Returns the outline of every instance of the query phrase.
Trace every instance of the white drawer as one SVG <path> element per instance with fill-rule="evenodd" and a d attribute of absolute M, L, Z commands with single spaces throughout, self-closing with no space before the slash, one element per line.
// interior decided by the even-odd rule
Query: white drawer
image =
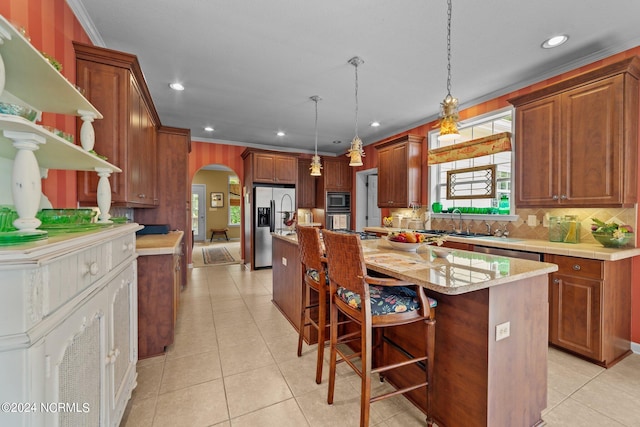
<path fill-rule="evenodd" d="M 112 243 L 112 268 L 114 268 L 130 257 L 134 255 L 136 249 L 136 245 L 135 234 L 131 235 L 126 235 L 116 239 Z"/>

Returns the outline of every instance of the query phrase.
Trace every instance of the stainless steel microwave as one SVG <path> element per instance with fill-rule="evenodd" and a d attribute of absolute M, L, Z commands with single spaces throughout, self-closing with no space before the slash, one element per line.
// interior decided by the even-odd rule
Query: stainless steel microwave
<path fill-rule="evenodd" d="M 326 211 L 340 211 L 344 212 L 346 211 L 350 211 L 351 206 L 350 201 L 350 192 L 327 192 Z"/>

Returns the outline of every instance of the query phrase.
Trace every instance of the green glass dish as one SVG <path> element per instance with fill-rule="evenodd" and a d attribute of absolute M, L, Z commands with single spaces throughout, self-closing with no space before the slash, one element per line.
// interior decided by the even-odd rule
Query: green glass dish
<path fill-rule="evenodd" d="M 625 233 L 623 238 L 615 239 L 611 233 L 604 233 L 592 232 L 593 237 L 600 243 L 605 247 L 610 248 L 618 248 L 622 247 L 626 245 L 633 239 L 634 235 L 633 233 Z"/>
<path fill-rule="evenodd" d="M 43 209 L 36 214 L 36 217 L 41 221 L 43 225 L 60 224 L 87 224 L 92 223 L 93 217 L 98 213 L 91 209 Z"/>

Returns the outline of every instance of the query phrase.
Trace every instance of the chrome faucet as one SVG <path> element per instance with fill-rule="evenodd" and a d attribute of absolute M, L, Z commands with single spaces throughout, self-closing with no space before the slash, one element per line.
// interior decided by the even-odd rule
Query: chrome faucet
<path fill-rule="evenodd" d="M 458 229 L 455 229 L 453 230 L 457 233 L 461 233 L 462 231 L 463 224 L 462 223 L 462 213 L 459 208 L 455 208 L 452 212 L 451 215 L 451 219 L 453 223 L 453 215 L 457 213 L 458 215 L 459 213 L 459 225 Z"/>
<path fill-rule="evenodd" d="M 492 234 L 491 225 L 488 221 L 485 221 L 484 224 L 485 224 L 487 228 L 487 232 L 490 236 Z"/>

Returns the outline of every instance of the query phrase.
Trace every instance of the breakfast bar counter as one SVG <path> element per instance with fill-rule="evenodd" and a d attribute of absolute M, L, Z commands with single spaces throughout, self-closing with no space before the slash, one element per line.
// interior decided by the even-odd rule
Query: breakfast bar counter
<path fill-rule="evenodd" d="M 432 416 L 440 427 L 471 426 L 534 426 L 542 424 L 541 413 L 547 404 L 548 274 L 557 270 L 557 265 L 451 249 L 440 250 L 423 244 L 416 252 L 399 251 L 390 247 L 385 239 L 361 241 L 368 269 L 423 286 L 429 295 L 437 300 L 435 367 L 432 383 Z M 273 288 L 274 302 L 295 326 L 299 318 L 300 278 L 301 272 L 295 236 L 273 235 Z M 419 355 L 423 350 L 421 325 L 409 325 L 390 329 L 385 336 L 410 353 Z M 403 387 L 407 378 L 420 374 L 417 367 L 406 367 L 396 373 L 390 373 L 385 379 L 396 387 Z M 404 395 L 423 410 L 426 406 L 425 394 L 418 391 Z M 385 362 L 402 360 L 405 356 L 386 345 Z M 299 298 L 288 305 L 293 308 L 298 307 L 298 311 L 287 314 L 282 306 L 284 294 L 289 299 Z"/>

